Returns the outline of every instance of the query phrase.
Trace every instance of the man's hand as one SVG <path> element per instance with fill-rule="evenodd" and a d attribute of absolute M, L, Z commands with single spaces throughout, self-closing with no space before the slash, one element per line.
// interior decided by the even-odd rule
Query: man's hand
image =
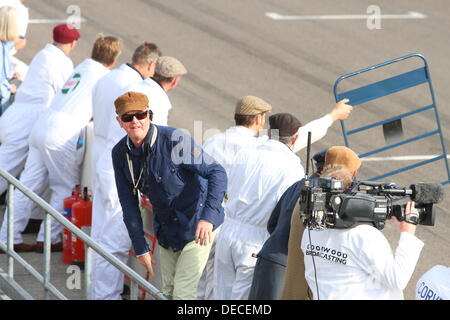
<path fill-rule="evenodd" d="M 414 235 L 416 230 L 416 225 L 403 221 L 399 222 L 397 218 L 393 216 L 391 219 L 397 227 L 400 232 L 406 232 L 410 233 Z M 417 214 L 418 216 L 418 212 L 414 205 L 414 202 L 409 201 L 406 205 L 405 211 L 405 215 L 413 214 Z"/>
<path fill-rule="evenodd" d="M 353 109 L 353 107 L 352 106 L 347 104 L 349 101 L 349 99 L 343 99 L 337 103 L 334 108 L 330 113 L 330 115 L 332 118 L 333 122 L 337 120 L 343 120 L 347 119 Z"/>
<path fill-rule="evenodd" d="M 144 266 L 152 277 L 154 277 L 154 273 L 153 269 L 152 264 L 156 264 L 155 263 L 152 258 L 150 253 L 147 253 L 143 255 L 138 257 L 137 258 L 140 264 Z"/>
<path fill-rule="evenodd" d="M 201 219 L 198 223 L 195 235 L 195 240 L 196 244 L 199 244 L 205 246 L 212 242 L 212 235 L 213 225 L 209 222 L 202 220 Z"/>

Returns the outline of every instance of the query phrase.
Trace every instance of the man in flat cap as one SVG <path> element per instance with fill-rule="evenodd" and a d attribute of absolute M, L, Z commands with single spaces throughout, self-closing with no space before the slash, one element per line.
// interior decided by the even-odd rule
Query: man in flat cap
<path fill-rule="evenodd" d="M 178 84 L 181 78 L 181 76 L 187 74 L 187 70 L 181 62 L 175 58 L 168 56 L 162 56 L 158 58 L 155 70 L 155 75 L 151 78 L 155 81 L 163 88 L 166 93 L 174 89 Z"/>
<path fill-rule="evenodd" d="M 230 169 L 236 153 L 242 149 L 255 147 L 266 142 L 269 136 L 260 134 L 265 125 L 267 113 L 271 111 L 272 107 L 269 103 L 258 97 L 252 96 L 246 96 L 239 99 L 236 105 L 234 114 L 235 126 L 230 127 L 224 132 L 215 135 L 206 140 L 203 146 L 204 150 L 225 168 L 229 177 Z M 296 153 L 307 146 L 308 131 L 312 133 L 312 142 L 318 141 L 325 136 L 329 127 L 337 120 L 343 120 L 347 118 L 352 110 L 351 106 L 347 104 L 348 99 L 344 99 L 336 104 L 330 113 L 316 120 L 310 122 L 305 125 L 298 128 L 298 137 L 291 149 Z M 215 248 L 213 243 L 211 255 L 204 273 L 200 281 L 198 297 L 201 299 L 213 299 L 211 282 L 212 274 Z"/>
<path fill-rule="evenodd" d="M 214 266 L 214 294 L 216 299 L 223 299 L 242 300 L 248 299 L 256 260 L 252 255 L 258 253 L 269 234 L 266 229 L 269 216 L 284 191 L 305 175 L 299 157 L 291 150 L 298 138 L 298 130 L 301 125 L 300 121 L 290 114 L 284 113 L 269 116 L 270 132 L 270 139 L 258 147 L 243 149 L 236 154 L 230 170 L 229 184 L 227 191 L 228 200 L 225 206 L 225 220 L 217 239 Z"/>
<path fill-rule="evenodd" d="M 113 149 L 112 155 L 117 189 L 123 212 L 124 220 L 139 262 L 146 267 L 149 273 L 153 275 L 152 260 L 144 235 L 141 214 L 139 207 L 138 192 L 147 195 L 153 207 L 154 220 L 153 224 L 160 248 L 160 261 L 163 283 L 163 292 L 167 297 L 175 299 L 195 299 L 198 281 L 208 258 L 210 248 L 217 229 L 223 222 L 224 215 L 221 203 L 225 193 L 227 184 L 227 176 L 222 166 L 212 160 L 202 149 L 197 147 L 191 137 L 182 131 L 171 127 L 159 126 L 152 123 L 149 101 L 145 94 L 135 92 L 126 92 L 115 101 L 117 120 L 127 134 Z"/>
<path fill-rule="evenodd" d="M 304 184 L 304 179 L 301 179 L 288 188 L 277 203 L 268 220 L 267 229 L 270 235 L 258 255 L 250 296 L 250 300 L 280 300 L 283 292 L 283 285 L 285 285 L 285 296 L 281 299 L 306 299 L 308 287 L 304 275 L 303 255 L 298 248 L 304 227 L 300 222 L 298 202 L 301 190 Z M 357 155 L 347 147 L 330 147 L 327 151 L 322 151 L 315 156 L 319 163 L 318 171 L 324 170 L 337 165 L 343 166 L 347 165 L 351 169 L 353 174 L 349 178 L 353 178 L 361 163 Z M 317 172 L 313 176 L 320 176 Z M 289 266 L 287 271 L 286 266 Z"/>
<path fill-rule="evenodd" d="M 122 94 L 130 90 L 126 90 L 130 85 L 140 83 L 154 74 L 156 62 L 161 53 L 157 45 L 149 42 L 144 42 L 136 48 L 129 63 L 125 63 L 110 72 L 100 79 L 93 90 L 93 109 L 94 129 L 93 156 L 94 174 L 92 178 L 93 182 L 93 195 L 91 237 L 105 249 L 126 264 L 131 246 L 131 241 L 123 221 L 123 216 L 117 193 L 111 157 L 112 147 L 123 138 L 123 130 L 116 120 L 114 101 Z M 90 298 L 97 300 L 117 300 L 122 298 L 121 294 L 123 290 L 124 278 L 122 272 L 115 267 L 98 254 L 93 252 L 91 286 L 92 290 Z M 155 123 L 164 125 L 164 123 Z"/>

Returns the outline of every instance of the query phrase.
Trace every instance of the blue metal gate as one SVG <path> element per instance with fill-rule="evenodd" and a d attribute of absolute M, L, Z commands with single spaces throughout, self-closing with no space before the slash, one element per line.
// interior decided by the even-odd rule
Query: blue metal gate
<path fill-rule="evenodd" d="M 391 143 L 383 147 L 372 150 L 359 155 L 362 158 L 419 140 L 435 135 L 439 135 L 442 150 L 441 154 L 433 158 L 400 168 L 369 179 L 367 180 L 374 181 L 378 180 L 440 160 L 445 162 L 447 180 L 440 182 L 444 185 L 450 183 L 450 173 L 444 139 L 441 128 L 439 114 L 437 109 L 427 61 L 423 55 L 414 53 L 407 55 L 351 73 L 342 76 L 337 79 L 334 85 L 334 93 L 336 102 L 346 98 L 350 100 L 349 104 L 355 106 L 407 89 L 426 83 L 428 83 L 428 91 L 431 96 L 432 104 L 380 121 L 351 130 L 347 131 L 343 120 L 341 124 L 346 147 L 350 147 L 348 137 L 353 134 L 379 126 L 385 125 L 413 115 L 422 112 L 433 109 L 437 126 L 436 129 L 414 137 Z M 338 91 L 338 85 L 344 80 L 366 72 L 414 57 L 419 57 L 423 63 L 423 66 L 417 69 L 354 89 L 340 93 Z"/>

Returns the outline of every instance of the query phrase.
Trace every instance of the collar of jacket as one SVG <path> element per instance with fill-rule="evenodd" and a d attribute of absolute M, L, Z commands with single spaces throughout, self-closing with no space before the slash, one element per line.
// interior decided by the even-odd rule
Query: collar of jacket
<path fill-rule="evenodd" d="M 142 152 L 145 154 L 146 153 L 145 146 L 149 145 L 150 149 L 149 151 L 152 151 L 158 134 L 158 130 L 156 125 L 152 124 L 150 124 L 150 128 L 149 132 L 145 138 L 144 137 L 145 142 L 141 145 Z M 129 136 L 127 136 L 126 146 L 130 154 L 131 153 L 132 155 L 132 148 L 131 148 Z"/>

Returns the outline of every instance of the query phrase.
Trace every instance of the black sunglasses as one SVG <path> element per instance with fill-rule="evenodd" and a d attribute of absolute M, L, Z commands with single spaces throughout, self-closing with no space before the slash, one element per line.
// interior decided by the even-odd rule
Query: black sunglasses
<path fill-rule="evenodd" d="M 137 120 L 142 120 L 146 118 L 149 113 L 150 110 L 146 110 L 144 111 L 143 111 L 131 114 L 125 114 L 120 117 L 123 122 L 131 122 L 135 116 Z"/>

